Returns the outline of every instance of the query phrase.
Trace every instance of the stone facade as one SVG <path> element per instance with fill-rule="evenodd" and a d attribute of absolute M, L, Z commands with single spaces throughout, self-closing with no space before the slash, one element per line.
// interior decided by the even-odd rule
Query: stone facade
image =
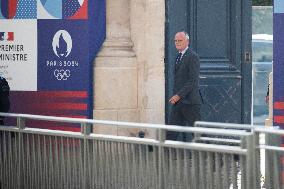
<path fill-rule="evenodd" d="M 165 92 L 164 55 L 165 5 L 164 0 L 107 0 L 107 28 L 106 39 L 100 52 L 94 62 L 94 118 L 106 120 L 155 123 L 164 123 L 165 111 Z M 96 125 L 93 132 L 98 133 L 118 135 L 137 136 L 139 129 L 125 129 Z M 155 132 L 147 130 L 146 136 L 151 137 L 155 137 Z"/>

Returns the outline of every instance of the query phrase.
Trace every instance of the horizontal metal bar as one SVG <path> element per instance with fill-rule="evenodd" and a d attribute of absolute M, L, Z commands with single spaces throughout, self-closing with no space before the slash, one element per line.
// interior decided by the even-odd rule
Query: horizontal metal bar
<path fill-rule="evenodd" d="M 166 130 L 172 131 L 187 132 L 197 133 L 204 134 L 218 135 L 227 136 L 247 136 L 251 135 L 251 133 L 244 130 L 239 130 L 227 129 L 215 128 L 211 128 L 193 127 L 188 127 L 176 126 L 172 126 L 168 125 Z"/>
<path fill-rule="evenodd" d="M 172 141 L 166 140 L 167 141 L 161 143 L 158 141 L 154 139 L 140 138 L 135 137 L 115 136 L 110 135 L 94 134 L 89 135 L 91 136 L 87 136 L 87 138 L 92 139 L 107 140 L 105 141 L 120 142 L 131 143 L 149 145 L 157 146 L 159 145 L 165 147 L 169 147 L 187 149 L 216 152 L 246 155 L 247 151 L 247 150 L 237 146 L 220 145 L 212 144 L 196 143 L 192 143 L 176 141 Z"/>
<path fill-rule="evenodd" d="M 108 135 L 98 134 L 90 134 L 90 135 L 85 137 L 88 139 L 99 140 L 107 141 L 118 142 L 131 143 L 147 145 L 152 145 L 157 146 L 161 143 L 160 142 L 154 139 L 146 138 L 131 137 L 125 136 Z"/>
<path fill-rule="evenodd" d="M 255 132 L 262 133 L 271 134 L 280 135 L 284 135 L 284 130 L 279 129 L 278 125 L 277 127 L 271 127 L 257 128 L 256 127 Z"/>
<path fill-rule="evenodd" d="M 242 142 L 239 140 L 230 139 L 218 138 L 205 137 L 201 137 L 197 140 L 207 141 L 216 142 L 225 142 L 230 143 L 239 144 Z"/>
<path fill-rule="evenodd" d="M 188 146 L 188 143 L 179 142 L 175 141 L 167 141 L 161 145 L 159 141 L 158 141 L 154 139 L 145 138 L 141 138 L 124 136 L 102 135 L 104 134 L 91 134 L 87 136 L 84 135 L 78 132 L 61 131 L 57 130 L 42 129 L 34 128 L 29 128 L 21 129 L 14 127 L 9 127 L 1 126 L 0 129 L 1 130 L 16 132 L 26 133 L 43 135 L 54 136 L 72 137 L 77 138 L 85 138 L 95 140 L 113 141 L 118 142 L 132 143 L 139 144 L 149 145 L 160 146 L 158 145 L 167 146 L 168 143 L 170 145 L 167 147 L 174 147 L 171 145 L 175 145 L 177 147 L 182 148 L 186 147 L 187 148 L 192 148 Z M 220 146 L 223 146 L 221 145 L 215 145 L 219 148 L 215 150 L 219 150 Z M 205 145 L 207 144 L 203 144 L 201 145 Z M 224 147 L 227 148 L 228 146 Z"/>
<path fill-rule="evenodd" d="M 247 154 L 247 150 L 237 146 L 219 145 L 213 144 L 195 143 L 180 142 L 178 141 L 167 141 L 161 146 L 168 147 L 177 148 L 190 149 L 200 151 L 218 152 L 223 153 L 236 154 L 245 155 Z"/>
<path fill-rule="evenodd" d="M 121 142 L 135 144 L 149 145 L 158 146 L 178 148 L 187 149 L 197 150 L 201 151 L 220 152 L 234 154 L 238 154 L 245 155 L 247 151 L 246 149 L 241 149 L 243 148 L 238 147 L 223 145 L 208 144 L 198 143 L 190 143 L 174 141 L 165 141 L 164 143 L 160 143 L 160 142 L 154 139 L 142 138 L 133 137 L 119 136 L 106 135 L 98 134 L 93 134 L 86 136 L 80 133 L 73 132 L 59 131 L 43 129 L 28 128 L 26 129 L 10 128 L 0 127 L 1 130 L 20 132 L 24 133 L 37 134 L 57 136 L 71 137 L 78 138 L 82 138 L 86 137 L 87 139 L 98 140 L 117 142 Z"/>
<path fill-rule="evenodd" d="M 196 123 L 195 121 L 195 126 L 204 127 L 209 127 L 226 128 L 243 129 L 255 129 L 253 128 L 262 127 L 260 126 L 253 126 L 248 124 L 244 124 L 228 123 L 212 122 L 197 121 Z"/>
<path fill-rule="evenodd" d="M 201 133 L 205 133 L 214 135 L 233 136 L 246 136 L 250 135 L 249 133 L 245 131 L 235 130 L 223 129 L 209 128 L 187 127 L 168 125 L 156 124 L 140 123 L 126 122 L 110 121 L 98 120 L 84 119 L 72 118 L 68 118 L 49 116 L 30 115 L 28 114 L 14 114 L 0 113 L 0 116 L 17 117 L 36 120 L 51 121 L 63 122 L 76 123 L 100 124 L 102 124 L 106 126 L 116 126 L 126 128 L 131 128 L 152 129 L 162 129 L 172 131 L 184 132 Z"/>
<path fill-rule="evenodd" d="M 259 147 L 257 148 L 263 149 L 277 151 L 284 152 L 284 148 L 283 147 L 271 146 L 263 145 L 259 145 Z"/>
<path fill-rule="evenodd" d="M 122 126 L 128 128 L 133 128 L 133 127 L 137 128 L 141 128 L 148 129 L 146 128 L 153 129 L 162 129 L 170 131 L 185 132 L 199 133 L 203 133 L 215 135 L 232 136 L 246 136 L 250 135 L 250 133 L 242 130 L 222 129 L 210 128 L 192 127 L 188 127 L 169 125 L 148 124 L 136 123 L 117 122 L 113 122 L 98 120 L 94 120 L 96 123 L 100 123 L 105 125 L 110 124 L 108 125 L 113 125 Z"/>
<path fill-rule="evenodd" d="M 59 122 L 74 123 L 94 123 L 94 121 L 89 119 L 73 118 L 62 117 L 48 116 L 38 115 L 24 114 L 6 113 L 0 113 L 0 116 L 9 117 L 13 117 L 17 118 L 18 117 L 28 119 L 36 120 L 51 121 Z"/>
<path fill-rule="evenodd" d="M 13 126 L 0 126 L 0 130 L 5 131 L 18 132 L 21 130 L 17 127 Z"/>
<path fill-rule="evenodd" d="M 0 126 L 0 130 L 14 132 L 22 133 L 37 134 L 41 135 L 56 136 L 72 137 L 79 138 L 84 138 L 82 137 L 85 136 L 78 132 L 65 131 L 57 130 L 44 129 L 34 128 L 30 128 L 20 129 L 16 127 L 12 126 Z"/>

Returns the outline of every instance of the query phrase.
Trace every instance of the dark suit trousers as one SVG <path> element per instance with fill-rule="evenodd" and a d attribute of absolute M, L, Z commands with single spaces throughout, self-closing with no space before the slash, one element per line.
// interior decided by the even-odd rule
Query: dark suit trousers
<path fill-rule="evenodd" d="M 172 111 L 170 117 L 169 123 L 170 125 L 187 126 L 193 126 L 195 121 L 197 121 L 201 120 L 200 109 L 201 105 L 184 104 L 180 102 L 175 105 L 173 105 Z M 166 139 L 168 140 L 172 140 L 188 142 L 192 141 L 193 137 L 193 133 L 184 133 L 171 131 L 167 131 L 167 135 Z"/>

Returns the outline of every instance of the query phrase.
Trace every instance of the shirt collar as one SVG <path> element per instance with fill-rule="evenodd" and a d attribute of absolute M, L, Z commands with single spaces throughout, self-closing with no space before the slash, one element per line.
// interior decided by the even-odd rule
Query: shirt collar
<path fill-rule="evenodd" d="M 183 56 L 187 50 L 189 48 L 187 47 L 182 51 L 178 53 L 182 53 L 181 57 L 182 56 Z"/>

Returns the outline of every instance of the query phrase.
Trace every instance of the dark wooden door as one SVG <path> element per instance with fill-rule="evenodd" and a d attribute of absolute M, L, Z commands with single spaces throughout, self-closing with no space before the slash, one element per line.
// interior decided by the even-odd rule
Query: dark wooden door
<path fill-rule="evenodd" d="M 200 83 L 204 101 L 202 108 L 202 121 L 242 123 L 250 123 L 251 117 L 251 20 L 251 0 L 166 0 L 166 55 L 165 59 L 166 65 L 166 119 L 167 121 L 171 108 L 168 99 L 172 95 L 173 75 L 173 63 L 175 59 L 176 52 L 173 40 L 176 32 L 184 30 L 189 33 L 191 40 L 190 47 L 199 54 L 201 62 L 201 68 Z"/>

